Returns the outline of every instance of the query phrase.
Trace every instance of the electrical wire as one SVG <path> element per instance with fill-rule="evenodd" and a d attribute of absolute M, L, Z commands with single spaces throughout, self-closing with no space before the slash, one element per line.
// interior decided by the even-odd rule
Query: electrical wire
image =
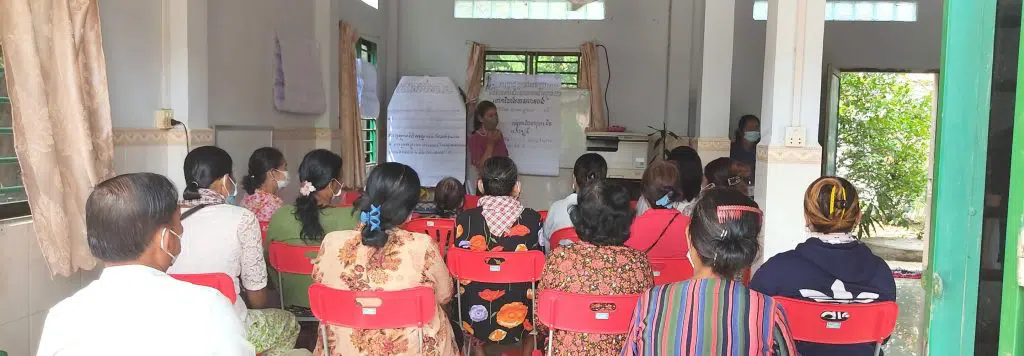
<path fill-rule="evenodd" d="M 599 44 L 596 46 L 602 48 L 605 55 L 605 59 L 606 67 L 608 73 L 604 89 L 604 102 L 606 110 L 606 117 L 607 125 L 611 127 L 611 116 L 610 107 L 608 99 L 608 89 L 610 88 L 611 74 L 610 57 L 608 56 L 608 52 L 607 47 L 601 44 Z"/>
<path fill-rule="evenodd" d="M 190 152 L 191 151 L 190 144 L 190 139 L 189 132 L 187 126 L 183 122 L 173 119 L 170 120 L 172 127 L 180 125 L 184 130 L 185 136 L 186 149 L 186 153 Z"/>

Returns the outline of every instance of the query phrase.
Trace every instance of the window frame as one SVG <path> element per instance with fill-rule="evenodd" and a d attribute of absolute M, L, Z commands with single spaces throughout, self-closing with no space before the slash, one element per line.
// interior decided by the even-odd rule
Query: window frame
<path fill-rule="evenodd" d="M 541 0 L 527 1 L 527 7 L 525 16 L 516 15 L 514 8 L 520 0 L 454 0 L 453 5 L 453 18 L 460 20 L 518 20 L 541 21 L 603 21 L 608 19 L 607 0 L 595 0 L 574 11 L 571 7 L 571 2 L 567 0 Z M 550 17 L 553 4 L 566 6 L 561 10 L 553 10 L 561 12 L 561 16 Z M 547 8 L 542 11 L 543 15 L 530 16 L 534 13 L 533 5 Z M 505 8 L 507 16 L 494 15 L 494 8 Z M 490 14 L 478 14 L 479 7 L 485 7 Z M 600 10 L 588 8 L 595 5 L 600 5 Z M 469 9 L 468 15 L 462 10 Z"/>
<path fill-rule="evenodd" d="M 563 75 L 575 75 L 575 82 L 570 82 L 568 86 L 566 82 L 562 82 L 562 88 L 579 88 L 579 77 L 581 73 L 581 68 L 580 64 L 581 56 L 580 52 L 535 51 L 534 51 L 489 50 L 485 51 L 484 62 L 484 77 L 483 79 L 486 83 L 487 73 L 505 73 L 535 75 L 542 75 L 549 74 L 562 76 Z M 538 72 L 538 64 L 545 63 L 577 63 L 577 70 L 575 73 L 571 72 L 547 72 L 549 71 Z M 487 70 L 487 64 L 492 62 L 517 63 L 523 63 L 525 69 L 521 71 Z M 487 59 L 491 56 L 499 56 L 501 55 L 508 55 L 525 56 L 523 61 L 506 60 L 496 59 L 497 60 Z M 577 61 L 550 61 L 540 60 L 541 57 L 575 57 Z"/>
<path fill-rule="evenodd" d="M 825 22 L 838 22 L 899 23 L 917 23 L 920 18 L 920 0 L 826 0 L 826 7 Z M 868 19 L 858 19 L 855 13 L 852 18 L 835 18 L 835 7 L 839 5 L 851 5 L 852 11 L 856 12 L 856 6 L 862 4 L 871 4 L 873 16 L 877 16 L 878 6 L 884 4 L 893 5 L 893 18 L 888 20 L 882 19 L 875 17 Z M 754 21 L 767 21 L 767 0 L 755 0 L 751 16 Z M 913 19 L 900 19 L 896 18 L 899 5 L 913 5 Z"/>
<path fill-rule="evenodd" d="M 365 149 L 364 164 L 367 166 L 374 166 L 379 163 L 380 147 L 378 117 L 361 117 L 361 131 L 363 132 L 362 141 Z M 377 67 L 378 61 L 378 44 L 365 38 L 359 38 L 356 44 L 356 55 L 361 59 L 365 59 L 373 65 Z"/>
<path fill-rule="evenodd" d="M 4 220 L 23 217 L 27 216 L 31 216 L 31 210 L 27 199 L 10 203 L 4 203 L 0 202 L 0 220 Z M 0 156 L 0 164 L 19 164 L 19 176 L 21 170 L 17 155 L 13 156 Z M 20 192 L 24 193 L 24 185 L 6 187 L 0 186 L 0 193 L 4 194 L 14 192 Z M 0 127 L 0 135 L 9 136 L 12 140 L 14 134 L 13 127 Z M 0 81 L 6 86 L 6 65 L 5 62 L 0 67 Z M 12 105 L 9 96 L 0 96 L 0 105 Z M 2 49 L 0 49 L 0 62 L 5 60 L 2 54 Z"/>

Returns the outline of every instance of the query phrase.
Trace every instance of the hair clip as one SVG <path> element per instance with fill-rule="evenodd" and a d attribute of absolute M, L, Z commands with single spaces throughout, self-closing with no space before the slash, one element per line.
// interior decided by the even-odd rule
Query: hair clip
<path fill-rule="evenodd" d="M 658 206 L 666 208 L 670 208 L 671 207 L 671 203 L 670 199 L 671 193 L 667 193 L 657 200 L 655 204 Z"/>
<path fill-rule="evenodd" d="M 830 194 L 829 216 L 835 214 L 836 210 L 839 210 L 840 218 L 843 218 L 847 209 L 849 208 L 849 203 L 847 199 L 846 189 L 839 185 L 833 185 Z"/>
<path fill-rule="evenodd" d="M 763 212 L 759 209 L 754 207 L 739 205 L 726 205 L 717 207 L 717 212 L 718 222 L 722 224 L 729 220 L 738 220 L 743 212 L 747 212 L 757 214 L 759 218 L 763 218 Z"/>
<path fill-rule="evenodd" d="M 733 176 L 728 178 L 727 183 L 730 186 L 734 186 L 739 184 L 742 182 L 743 178 L 739 176 Z"/>
<path fill-rule="evenodd" d="M 370 231 L 379 231 L 381 222 L 380 217 L 381 214 L 379 205 L 370 205 L 370 212 L 364 211 L 360 213 L 360 220 L 362 224 L 370 224 Z"/>
<path fill-rule="evenodd" d="M 301 186 L 299 190 L 300 195 L 304 196 L 308 196 L 313 192 L 317 190 L 315 188 L 310 181 L 303 181 Z"/>

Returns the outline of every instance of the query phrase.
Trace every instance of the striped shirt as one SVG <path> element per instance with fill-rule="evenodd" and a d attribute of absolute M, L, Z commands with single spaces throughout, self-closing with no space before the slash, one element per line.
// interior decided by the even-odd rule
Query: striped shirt
<path fill-rule="evenodd" d="M 626 356 L 655 355 L 690 355 L 694 356 L 717 355 L 776 355 L 783 356 L 796 355 L 795 347 L 784 312 L 779 304 L 770 297 L 746 288 L 740 283 L 718 279 L 696 279 L 655 287 L 648 291 L 640 299 L 635 310 L 629 333 L 621 355 Z"/>

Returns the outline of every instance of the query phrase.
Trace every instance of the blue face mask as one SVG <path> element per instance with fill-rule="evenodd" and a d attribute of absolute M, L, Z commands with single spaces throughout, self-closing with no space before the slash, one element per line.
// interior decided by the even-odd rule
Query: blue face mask
<path fill-rule="evenodd" d="M 233 188 L 231 193 L 225 198 L 226 203 L 230 204 L 231 205 L 238 205 L 237 198 L 238 192 L 237 188 L 237 184 L 229 177 L 228 176 L 228 181 L 231 183 Z"/>
<path fill-rule="evenodd" d="M 760 140 L 761 136 L 760 132 L 758 131 L 746 131 L 743 136 L 746 141 L 751 142 L 756 142 Z"/>

